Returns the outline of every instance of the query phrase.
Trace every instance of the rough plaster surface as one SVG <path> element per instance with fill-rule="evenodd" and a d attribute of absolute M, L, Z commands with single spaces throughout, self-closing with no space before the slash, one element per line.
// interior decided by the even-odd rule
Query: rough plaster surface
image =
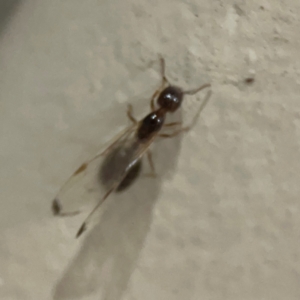
<path fill-rule="evenodd" d="M 16 1 L 2 10 L 0 45 L 0 166 L 0 299 L 56 299 L 101 299 L 112 300 L 147 299 L 197 300 L 300 299 L 300 106 L 299 102 L 300 86 L 300 2 L 296 0 L 222 1 L 187 0 L 181 1 L 105 0 L 29 1 Z M 51 200 L 66 177 L 85 159 L 97 151 L 100 145 L 127 123 L 124 111 L 126 102 L 141 105 L 134 96 L 140 94 L 146 99 L 158 84 L 157 53 L 166 57 L 168 78 L 185 87 L 194 87 L 209 80 L 213 86 L 213 95 L 194 131 L 176 141 L 162 141 L 159 147 L 169 146 L 155 157 L 161 176 L 156 180 L 142 180 L 119 199 L 113 197 L 99 224 L 79 240 L 73 238 L 83 216 L 66 219 L 54 218 L 50 212 Z M 244 78 L 255 77 L 255 83 L 245 84 Z"/>

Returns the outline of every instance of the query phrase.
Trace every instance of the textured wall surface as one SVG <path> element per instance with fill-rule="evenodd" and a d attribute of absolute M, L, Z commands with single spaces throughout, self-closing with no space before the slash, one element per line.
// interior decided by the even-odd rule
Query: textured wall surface
<path fill-rule="evenodd" d="M 0 55 L 0 298 L 6 300 L 82 299 L 129 300 L 133 299 L 196 300 L 300 299 L 300 57 L 300 2 L 296 0 L 209 1 L 203 0 L 106 0 L 20 1 L 1 6 Z M 143 177 L 127 192 L 111 200 L 98 224 L 79 239 L 74 236 L 85 215 L 62 219 L 52 216 L 50 208 L 52 199 L 65 179 L 87 158 L 94 154 L 104 142 L 128 123 L 125 113 L 126 103 L 148 110 L 148 99 L 159 82 L 158 53 L 166 58 L 168 79 L 185 88 L 211 81 L 214 94 L 193 131 L 177 139 L 160 141 L 154 156 L 159 176 L 156 180 Z M 205 92 L 187 99 L 182 118 L 188 123 L 188 116 Z M 244 82 L 248 77 L 255 78 L 253 83 Z"/>

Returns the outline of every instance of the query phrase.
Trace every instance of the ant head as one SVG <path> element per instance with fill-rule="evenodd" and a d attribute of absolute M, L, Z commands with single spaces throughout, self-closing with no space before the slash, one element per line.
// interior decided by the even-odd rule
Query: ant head
<path fill-rule="evenodd" d="M 173 86 L 168 86 L 162 91 L 158 97 L 157 102 L 159 106 L 169 112 L 173 112 L 177 110 L 180 106 L 183 98 L 184 93 L 179 87 Z"/>

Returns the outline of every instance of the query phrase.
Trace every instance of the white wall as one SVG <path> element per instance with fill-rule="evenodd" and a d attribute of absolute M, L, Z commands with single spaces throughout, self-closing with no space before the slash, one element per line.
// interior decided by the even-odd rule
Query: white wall
<path fill-rule="evenodd" d="M 132 299 L 196 300 L 203 299 L 237 300 L 260 299 L 300 299 L 300 230 L 300 141 L 300 33 L 300 1 L 261 0 L 245 1 L 104 0 L 40 1 L 15 1 L 15 6 L 4 10 L 0 33 L 0 299 L 105 299 L 109 300 Z M 84 216 L 62 219 L 52 217 L 50 209 L 52 199 L 65 179 L 104 142 L 127 123 L 125 109 L 127 102 L 148 109 L 148 99 L 158 83 L 158 54 L 165 56 L 169 80 L 187 88 L 209 81 L 213 86 L 213 96 L 193 131 L 175 142 L 162 140 L 154 158 L 160 176 L 156 179 L 143 178 L 116 202 L 112 196 L 110 205 L 97 226 L 76 241 L 74 236 Z M 184 119 L 201 98 L 203 94 L 187 98 Z M 251 85 L 243 81 L 250 76 L 256 79 Z"/>

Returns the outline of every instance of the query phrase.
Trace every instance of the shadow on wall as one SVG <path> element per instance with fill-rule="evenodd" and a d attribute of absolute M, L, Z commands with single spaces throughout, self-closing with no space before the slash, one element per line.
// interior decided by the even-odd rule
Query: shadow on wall
<path fill-rule="evenodd" d="M 11 17 L 15 12 L 16 11 L 18 6 L 20 5 L 22 1 L 20 0 L 11 0 L 7 1 L 4 0 L 0 1 L 0 34 L 1 36 L 6 27 Z"/>
<path fill-rule="evenodd" d="M 54 289 L 54 300 L 81 299 L 90 295 L 102 295 L 101 299 L 110 300 L 115 300 L 122 299 L 126 291 L 131 276 L 137 266 L 139 257 L 151 226 L 155 203 L 160 193 L 161 183 L 167 178 L 174 175 L 176 167 L 181 144 L 181 136 L 170 139 L 161 139 L 157 141 L 153 151 L 153 155 L 156 171 L 158 174 L 158 178 L 151 178 L 141 175 L 137 182 L 128 190 L 123 193 L 113 195 L 110 199 L 110 204 L 103 214 L 98 225 L 83 237 L 82 242 L 82 246 L 77 255 L 68 267 Z M 148 165 L 146 159 L 143 159 L 143 173 L 148 172 Z M 178 114 L 175 118 L 178 120 L 182 116 Z"/>

